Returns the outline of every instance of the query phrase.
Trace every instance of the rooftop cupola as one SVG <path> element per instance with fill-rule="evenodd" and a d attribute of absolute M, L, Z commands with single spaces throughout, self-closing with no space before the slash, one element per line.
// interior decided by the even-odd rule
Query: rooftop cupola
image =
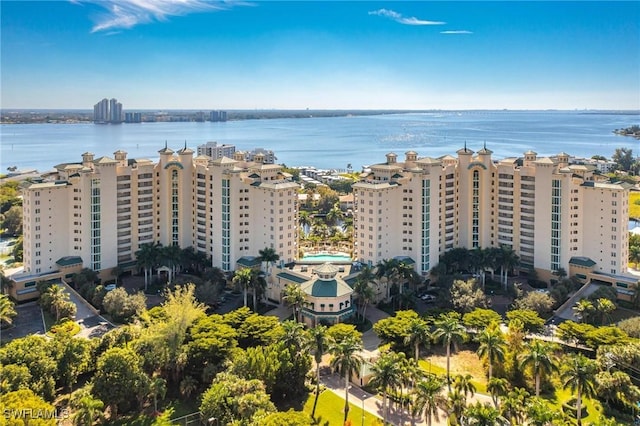
<path fill-rule="evenodd" d="M 397 160 L 397 155 L 394 153 L 388 153 L 387 155 L 386 153 L 387 164 L 395 164 Z"/>
<path fill-rule="evenodd" d="M 405 153 L 405 161 L 408 162 L 414 162 L 417 160 L 418 156 L 417 152 L 413 151 L 409 151 Z"/>
<path fill-rule="evenodd" d="M 90 152 L 86 152 L 82 154 L 82 165 L 85 167 L 91 167 L 92 164 L 94 159 L 94 154 Z"/>
<path fill-rule="evenodd" d="M 260 153 L 258 153 L 254 155 L 254 162 L 262 164 L 263 163 L 265 158 L 264 154 Z"/>
<path fill-rule="evenodd" d="M 245 153 L 242 151 L 235 151 L 233 157 L 234 160 L 237 161 L 241 162 L 245 161 Z"/>
<path fill-rule="evenodd" d="M 313 272 L 315 272 L 319 280 L 324 281 L 329 281 L 333 280 L 339 271 L 338 267 L 330 263 L 325 263 L 313 269 Z"/>

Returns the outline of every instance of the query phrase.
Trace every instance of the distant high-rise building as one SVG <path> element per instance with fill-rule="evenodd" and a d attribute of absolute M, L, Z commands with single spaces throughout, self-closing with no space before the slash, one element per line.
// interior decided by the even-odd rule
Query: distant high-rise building
<path fill-rule="evenodd" d="M 106 99 L 103 99 L 94 106 L 94 122 L 102 124 L 107 123 L 121 123 L 123 118 L 122 109 L 122 104 L 117 101 L 117 99 L 113 98 L 110 100 Z"/>
<path fill-rule="evenodd" d="M 105 98 L 100 101 L 94 105 L 94 122 L 99 123 L 107 123 L 109 120 L 109 101 Z"/>
<path fill-rule="evenodd" d="M 125 114 L 125 123 L 141 123 L 142 119 L 142 114 L 139 112 L 128 112 L 126 113 Z"/>
<path fill-rule="evenodd" d="M 210 113 L 209 120 L 212 122 L 223 122 L 227 121 L 227 112 L 225 111 L 211 111 Z"/>
<path fill-rule="evenodd" d="M 211 141 L 204 144 L 198 146 L 197 151 L 198 155 L 205 155 L 210 157 L 213 159 L 218 159 L 224 157 L 230 158 L 234 158 L 234 154 L 236 150 L 235 145 L 226 145 L 228 144 L 218 145 L 216 141 Z"/>

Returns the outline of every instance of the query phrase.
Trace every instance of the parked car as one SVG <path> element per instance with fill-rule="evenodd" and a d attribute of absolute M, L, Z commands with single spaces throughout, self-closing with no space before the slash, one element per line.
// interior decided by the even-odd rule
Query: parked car
<path fill-rule="evenodd" d="M 420 298 L 424 301 L 435 301 L 436 297 L 433 295 L 429 294 L 425 294 Z"/>
<path fill-rule="evenodd" d="M 115 290 L 116 288 L 116 284 L 109 284 L 104 287 L 107 292 L 110 291 Z"/>

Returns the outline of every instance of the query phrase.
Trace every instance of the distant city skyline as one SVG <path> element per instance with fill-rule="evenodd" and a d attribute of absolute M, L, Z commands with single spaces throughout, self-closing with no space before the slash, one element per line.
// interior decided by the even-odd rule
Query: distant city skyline
<path fill-rule="evenodd" d="M 640 109 L 640 2 L 215 2 L 196 0 L 150 2 L 133 0 L 124 2 L 92 1 L 2 2 L 1 27 L 1 108 L 86 109 L 104 97 L 121 99 L 127 110 L 156 109 L 224 110 L 247 109 Z"/>

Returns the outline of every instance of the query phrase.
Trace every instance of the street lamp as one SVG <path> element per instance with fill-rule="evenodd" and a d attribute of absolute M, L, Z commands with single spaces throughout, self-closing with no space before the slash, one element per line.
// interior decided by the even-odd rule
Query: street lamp
<path fill-rule="evenodd" d="M 365 400 L 367 396 L 365 393 L 362 398 L 362 415 L 361 426 L 364 426 L 365 410 L 364 403 L 365 405 Z"/>

